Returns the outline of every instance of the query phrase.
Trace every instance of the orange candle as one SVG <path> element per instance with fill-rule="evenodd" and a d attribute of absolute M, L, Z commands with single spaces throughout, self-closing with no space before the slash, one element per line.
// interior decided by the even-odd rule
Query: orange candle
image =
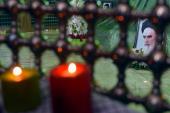
<path fill-rule="evenodd" d="M 31 110 L 38 106 L 40 103 L 41 98 L 40 96 L 39 79 L 38 73 L 36 70 L 32 69 L 20 69 L 22 68 L 17 66 L 15 67 L 14 67 L 10 70 L 9 70 L 2 75 L 2 84 L 3 98 L 6 110 L 9 112 L 22 112 Z"/>
<path fill-rule="evenodd" d="M 91 104 L 91 97 L 90 78 L 91 78 L 90 73 L 91 75 L 89 68 L 84 64 L 76 63 L 72 63 L 68 64 L 63 64 L 59 66 L 58 66 L 51 71 L 50 81 L 50 85 L 52 100 L 53 109 L 54 113 L 92 113 Z"/>

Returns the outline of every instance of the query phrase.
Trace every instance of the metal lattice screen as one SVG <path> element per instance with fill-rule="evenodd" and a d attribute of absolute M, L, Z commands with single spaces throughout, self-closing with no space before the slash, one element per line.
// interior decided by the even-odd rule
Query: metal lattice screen
<path fill-rule="evenodd" d="M 58 57 L 63 64 L 70 53 L 75 53 L 80 54 L 91 67 L 93 71 L 95 60 L 101 57 L 111 58 L 114 62 L 118 69 L 118 81 L 115 87 L 111 91 L 107 92 L 101 92 L 98 89 L 97 91 L 114 99 L 117 99 L 125 103 L 129 103 L 134 102 L 138 104 L 142 104 L 150 113 L 159 113 L 170 110 L 170 106 L 162 96 L 161 87 L 161 78 L 164 71 L 168 68 L 170 63 L 167 55 L 164 51 L 164 47 L 162 43 L 165 39 L 163 36 L 165 29 L 169 22 L 169 8 L 167 5 L 165 0 L 158 0 L 156 5 L 151 12 L 139 12 L 132 9 L 129 4 L 127 0 L 120 0 L 118 5 L 116 7 L 109 11 L 97 8 L 95 1 L 87 1 L 82 9 L 68 7 L 67 2 L 63 1 L 58 2 L 55 7 L 47 6 L 42 5 L 39 0 L 33 0 L 31 4 L 27 5 L 23 5 L 19 4 L 16 0 L 9 0 L 4 4 L 0 5 L 0 10 L 8 11 L 11 16 L 11 26 L 9 35 L 7 37 L 3 36 L 0 36 L 0 44 L 5 44 L 9 47 L 12 52 L 12 58 L 13 64 L 19 64 L 19 59 L 18 55 L 19 53 L 19 49 L 24 46 L 29 47 L 33 53 L 35 57 L 35 64 L 40 73 L 42 73 L 41 63 L 41 59 L 42 55 L 45 50 L 49 50 L 55 52 Z M 135 21 L 143 18 L 147 18 L 151 20 L 153 24 L 157 27 L 158 31 L 157 32 L 158 39 L 157 40 L 157 44 L 153 52 L 149 56 L 143 57 L 137 57 L 131 54 L 127 45 L 127 41 L 128 37 L 127 32 L 128 26 L 131 21 Z M 150 69 L 153 73 L 153 77 L 152 90 L 150 94 L 144 98 L 140 98 L 132 95 L 129 91 L 125 83 L 126 77 L 125 71 L 128 64 L 133 61 L 141 61 L 147 63 Z M 94 26 L 95 20 L 102 17 L 110 17 L 116 20 L 120 28 L 119 43 L 115 49 L 110 52 L 101 52 L 97 47 L 94 42 L 95 27 Z M 73 15 L 79 15 L 83 16 L 86 20 L 88 24 L 88 32 L 86 36 L 87 42 L 84 46 L 80 47 L 73 47 L 65 40 L 66 36 L 66 27 L 67 19 Z M 59 20 L 59 39 L 54 42 L 55 43 L 50 44 L 44 41 L 42 37 L 41 23 L 40 21 L 45 14 L 52 14 L 56 15 Z M 34 34 L 30 40 L 24 40 L 18 35 L 17 26 L 17 14 L 22 11 L 35 15 L 35 27 Z M 3 73 L 6 69 L 1 67 L 0 72 Z M 94 90 L 96 89 L 94 84 Z"/>
<path fill-rule="evenodd" d="M 11 23 L 11 18 L 9 13 L 3 10 L 0 12 L 0 23 L 1 29 L 8 28 L 10 27 Z M 58 19 L 55 19 L 57 18 L 53 15 L 48 15 L 44 17 L 43 20 L 42 24 L 43 28 L 44 29 L 48 29 L 50 25 L 51 26 L 56 26 L 54 27 L 58 26 Z M 54 0 L 50 0 L 46 2 L 49 4 L 47 5 L 51 6 L 55 5 L 56 1 Z M 34 24 L 35 24 L 35 19 L 32 15 L 31 17 L 31 23 Z"/>

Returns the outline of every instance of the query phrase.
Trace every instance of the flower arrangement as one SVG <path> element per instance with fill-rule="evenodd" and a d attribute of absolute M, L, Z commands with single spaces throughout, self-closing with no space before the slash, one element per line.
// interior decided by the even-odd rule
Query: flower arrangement
<path fill-rule="evenodd" d="M 77 15 L 73 15 L 68 21 L 67 28 L 67 35 L 71 37 L 72 38 L 76 39 L 76 38 L 80 39 L 85 38 L 85 34 L 87 34 L 87 29 L 88 25 L 84 19 L 83 17 Z M 82 0 L 74 0 L 70 1 L 70 4 L 71 6 L 80 8 L 83 7 L 84 1 Z"/>
<path fill-rule="evenodd" d="M 83 18 L 83 17 L 75 15 L 74 15 L 68 20 L 67 31 L 68 36 L 72 37 L 73 38 L 84 38 L 85 36 L 86 33 L 87 35 L 87 28 L 88 26 L 86 22 Z"/>
<path fill-rule="evenodd" d="M 133 68 L 138 70 L 141 69 L 149 69 L 148 65 L 147 64 L 143 62 L 134 61 L 127 67 Z M 136 56 L 140 57 L 144 56 L 144 52 L 142 48 L 140 49 L 133 48 L 132 50 L 131 48 L 131 53 L 135 55 Z"/>

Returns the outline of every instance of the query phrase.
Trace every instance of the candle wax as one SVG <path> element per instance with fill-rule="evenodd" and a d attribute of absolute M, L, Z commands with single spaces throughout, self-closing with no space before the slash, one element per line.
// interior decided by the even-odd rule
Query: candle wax
<path fill-rule="evenodd" d="M 77 63 L 76 65 L 76 69 L 77 68 L 75 72 L 71 73 L 68 70 L 68 64 L 63 64 L 59 66 L 58 66 L 51 71 L 50 82 L 51 93 L 53 105 L 53 109 L 54 113 L 92 113 L 91 106 L 91 95 L 90 78 L 91 80 L 90 72 L 89 68 L 86 65 Z"/>
<path fill-rule="evenodd" d="M 23 69 L 21 74 L 18 76 L 16 76 L 10 71 L 5 72 L 4 76 L 3 74 L 2 77 L 2 87 L 3 97 L 4 105 L 7 111 L 10 112 L 21 112 L 28 111 L 33 109 L 39 105 L 41 100 L 40 95 L 39 78 L 37 71 L 33 69 Z"/>

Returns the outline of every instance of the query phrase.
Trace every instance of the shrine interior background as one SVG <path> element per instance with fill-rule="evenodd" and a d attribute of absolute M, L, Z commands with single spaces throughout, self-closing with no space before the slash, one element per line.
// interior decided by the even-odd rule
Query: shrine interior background
<path fill-rule="evenodd" d="M 117 23 L 113 19 L 109 18 L 101 18 L 97 20 L 96 25 L 95 43 L 99 46 L 98 47 L 105 51 L 109 51 L 113 50 L 116 46 L 119 40 L 119 27 Z M 126 81 L 127 85 L 133 94 L 142 97 L 146 95 L 150 92 L 152 79 L 152 74 L 150 70 L 146 68 L 139 68 L 129 67 L 126 72 L 127 74 L 127 79 Z M 95 64 L 95 76 L 94 74 L 96 84 L 104 90 L 108 90 L 113 87 L 116 83 L 117 67 L 113 64 L 111 59 L 100 58 Z M 59 33 L 58 28 L 58 18 L 54 15 L 44 15 L 42 22 L 42 28 L 43 32 L 42 32 L 44 40 L 48 41 L 50 43 L 55 41 Z M 34 26 L 35 19 L 29 14 L 24 13 L 20 13 L 18 17 L 18 30 L 21 36 L 26 40 L 30 39 L 31 35 L 33 34 Z M 54 53 L 50 51 L 46 51 L 43 55 L 42 60 L 43 71 L 48 75 L 50 69 L 59 63 Z M 156 4 L 155 0 L 129 0 L 131 5 L 135 10 L 142 11 L 150 11 L 154 6 Z M 23 47 L 20 51 L 20 62 L 23 67 L 34 67 L 34 57 L 29 48 Z M 8 35 L 10 24 L 11 18 L 8 13 L 4 11 L 0 11 L 0 35 Z M 0 65 L 7 67 L 11 64 L 11 52 L 6 45 L 0 45 Z M 162 84 L 163 95 L 168 101 L 170 104 L 170 75 L 169 77 L 170 70 L 167 70 L 164 74 L 162 78 L 163 83 Z M 129 26 L 128 33 L 129 38 L 128 43 L 130 48 L 133 48 L 137 31 L 137 22 L 131 22 Z M 96 0 L 98 6 L 107 10 L 111 10 L 117 4 L 117 0 Z M 166 50 L 169 56 L 170 54 L 170 26 L 166 28 Z M 67 61 L 68 62 L 75 61 L 84 62 L 80 56 L 75 54 L 71 54 Z M 86 40 L 80 41 L 79 39 L 75 39 L 67 38 L 71 43 L 76 46 L 81 46 Z M 142 106 L 132 104 L 127 105 L 132 109 L 146 112 Z M 58 0 L 42 0 L 42 3 L 46 5 L 54 5 Z M 76 3 L 80 2 L 80 6 L 84 1 L 78 0 L 69 0 L 70 5 L 75 2 Z M 17 0 L 22 4 L 30 2 L 29 0 Z M 0 0 L 0 4 L 2 4 L 4 0 Z M 170 1 L 168 0 L 167 1 L 170 7 Z M 105 67 L 109 67 L 104 70 L 102 69 Z"/>

